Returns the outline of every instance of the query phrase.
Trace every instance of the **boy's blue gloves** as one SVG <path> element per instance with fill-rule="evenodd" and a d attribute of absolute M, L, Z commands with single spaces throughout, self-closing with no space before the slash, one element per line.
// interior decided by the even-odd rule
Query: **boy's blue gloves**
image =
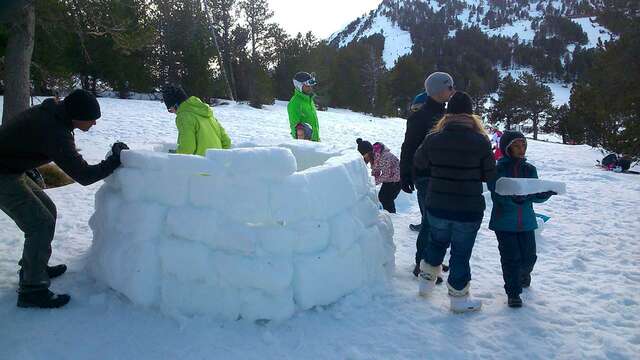
<path fill-rule="evenodd" d="M 528 200 L 530 200 L 534 198 L 539 199 L 547 199 L 554 195 L 557 195 L 557 193 L 552 191 L 551 191 L 539 193 L 534 194 L 521 196 L 523 195 L 512 196 L 511 199 L 515 204 L 521 205 L 527 201 Z"/>
<path fill-rule="evenodd" d="M 557 195 L 557 193 L 553 191 L 548 191 L 546 192 L 538 193 L 534 195 L 536 198 L 541 199 L 545 199 L 549 198 L 554 195 Z"/>
<path fill-rule="evenodd" d="M 515 204 L 521 205 L 527 200 L 527 196 L 512 196 L 511 199 Z"/>

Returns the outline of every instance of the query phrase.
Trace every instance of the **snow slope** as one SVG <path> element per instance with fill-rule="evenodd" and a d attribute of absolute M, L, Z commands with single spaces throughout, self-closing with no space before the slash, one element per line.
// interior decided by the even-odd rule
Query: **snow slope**
<path fill-rule="evenodd" d="M 62 310 L 42 311 L 16 309 L 17 264 L 22 248 L 22 235 L 10 219 L 0 212 L 0 359 L 319 359 L 432 359 L 485 358 L 634 359 L 640 351 L 640 200 L 640 176 L 605 172 L 592 167 L 601 152 L 588 147 L 529 141 L 529 155 L 543 179 L 566 182 L 568 193 L 537 207 L 537 211 L 551 216 L 542 238 L 538 239 L 538 259 L 531 288 L 524 293 L 525 307 L 515 311 L 506 306 L 495 234 L 487 229 L 488 215 L 477 239 L 471 262 L 473 274 L 472 292 L 484 300 L 483 310 L 477 314 L 456 315 L 449 313 L 445 286 L 439 286 L 431 302 L 418 297 L 416 280 L 411 274 L 416 234 L 407 229 L 408 224 L 418 220 L 419 212 L 415 198 L 402 193 L 397 202 L 399 213 L 391 217 L 395 228 L 396 272 L 389 287 L 383 292 L 360 291 L 346 296 L 336 304 L 303 312 L 284 322 L 217 321 L 206 318 L 173 319 L 135 305 L 89 276 L 84 267 L 92 240 L 88 222 L 94 208 L 94 195 L 100 184 L 85 188 L 75 185 L 48 191 L 58 206 L 59 216 L 51 263 L 68 262 L 69 273 L 53 281 L 53 290 L 71 292 L 72 302 Z M 104 114 L 97 127 L 88 133 L 78 133 L 76 139 L 84 155 L 92 162 L 103 158 L 113 140 L 123 140 L 135 149 L 151 149 L 158 143 L 176 140 L 173 119 L 160 102 L 107 99 L 100 99 Z M 356 137 L 383 142 L 399 155 L 405 125 L 401 119 L 379 119 L 334 109 L 319 113 L 322 141 L 341 149 L 354 148 Z M 260 111 L 241 105 L 218 107 L 213 110 L 236 143 L 248 141 L 278 143 L 288 139 L 289 129 L 283 102 Z"/>
<path fill-rule="evenodd" d="M 396 0 L 392 1 L 382 2 L 375 11 L 365 14 L 344 28 L 337 31 L 328 38 L 328 42 L 340 47 L 348 46 L 351 42 L 376 34 L 382 34 L 385 38 L 385 45 L 383 58 L 387 68 L 391 70 L 398 58 L 411 53 L 413 42 L 407 28 L 402 28 L 397 24 L 398 19 L 394 17 L 394 7 L 403 8 L 413 5 L 411 1 Z M 516 36 L 521 43 L 532 43 L 536 33 L 533 24 L 544 18 L 544 12 L 537 8 L 539 1 L 533 1 L 523 8 L 519 15 L 511 15 L 510 22 L 498 27 L 492 28 L 484 22 L 487 9 L 487 2 L 482 0 L 464 0 L 464 7 L 457 9 L 444 9 L 454 13 L 460 24 L 455 28 L 450 27 L 449 36 L 454 37 L 458 29 L 477 26 L 489 36 L 502 36 L 510 38 Z M 598 44 L 598 39 L 604 43 L 613 37 L 610 31 L 596 22 L 595 17 L 580 17 L 571 20 L 581 26 L 583 31 L 587 34 L 589 41 L 583 48 L 595 48 Z M 437 0 L 421 0 L 435 13 L 439 12 L 445 7 L 449 7 L 445 3 Z M 545 8 L 548 3 L 555 9 L 565 11 L 561 1 L 542 2 Z M 472 13 L 472 9 L 479 6 L 486 9 L 482 16 Z M 510 9 L 516 5 L 514 1 L 503 5 Z M 576 45 L 572 44 L 567 48 L 570 54 Z"/>

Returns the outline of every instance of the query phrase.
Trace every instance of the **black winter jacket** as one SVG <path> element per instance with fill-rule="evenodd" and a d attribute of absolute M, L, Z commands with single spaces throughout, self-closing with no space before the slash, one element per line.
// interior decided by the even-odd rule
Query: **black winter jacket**
<path fill-rule="evenodd" d="M 437 217 L 460 221 L 474 221 L 481 220 L 486 206 L 484 200 L 482 183 L 492 180 L 496 174 L 496 166 L 489 139 L 473 130 L 465 124 L 453 122 L 446 125 L 442 131 L 428 135 L 415 153 L 415 166 L 420 169 L 430 171 L 430 180 L 426 200 L 426 207 Z M 464 117 L 467 115 L 458 115 Z"/>
<path fill-rule="evenodd" d="M 427 135 L 435 125 L 442 117 L 444 113 L 445 105 L 437 102 L 430 97 L 428 97 L 426 102 L 421 109 L 414 113 L 408 118 L 406 127 L 405 138 L 401 149 L 400 170 L 400 176 L 403 181 L 410 180 L 417 177 L 426 177 L 430 175 L 427 170 L 414 168 L 414 156 L 416 151 Z"/>
<path fill-rule="evenodd" d="M 114 156 L 95 165 L 89 165 L 77 151 L 75 144 L 71 119 L 66 113 L 63 105 L 55 103 L 54 99 L 47 99 L 41 104 L 33 107 L 19 114 L 8 123 L 0 126 L 0 174 L 19 174 L 53 161 L 67 174 L 74 180 L 83 185 L 88 185 L 103 179 L 111 174 L 121 163 Z"/>

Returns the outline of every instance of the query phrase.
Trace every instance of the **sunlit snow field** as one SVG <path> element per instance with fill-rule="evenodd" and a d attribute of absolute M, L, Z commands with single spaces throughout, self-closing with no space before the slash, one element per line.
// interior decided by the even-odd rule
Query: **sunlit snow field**
<path fill-rule="evenodd" d="M 417 296 L 417 283 L 411 272 L 417 233 L 408 231 L 408 224 L 420 221 L 416 197 L 402 193 L 397 201 L 399 213 L 391 216 L 395 227 L 396 271 L 390 287 L 380 292 L 364 290 L 347 296 L 335 304 L 300 313 L 285 322 L 255 323 L 245 321 L 225 322 L 204 318 L 173 319 L 130 303 L 126 298 L 91 278 L 84 269 L 92 235 L 88 225 L 99 183 L 85 188 L 75 185 L 47 191 L 57 205 L 59 213 L 51 263 L 69 263 L 69 272 L 52 283 L 52 290 L 72 294 L 70 305 L 58 310 L 28 310 L 16 308 L 17 264 L 22 252 L 23 235 L 5 214 L 0 212 L 0 359 L 306 359 L 565 358 L 636 358 L 640 347 L 640 176 L 601 171 L 593 166 L 603 155 L 591 147 L 529 141 L 528 158 L 536 167 L 541 178 L 566 182 L 568 193 L 535 208 L 551 218 L 538 242 L 538 259 L 531 288 L 523 292 L 524 308 L 516 310 L 507 308 L 495 235 L 487 229 L 490 203 L 471 258 L 472 274 L 471 292 L 485 302 L 482 312 L 457 316 L 449 312 L 446 286 L 439 286 L 431 301 Z M 91 163 L 102 159 L 113 141 L 125 141 L 131 148 L 150 149 L 157 143 L 175 141 L 176 134 L 173 115 L 167 113 L 162 102 L 100 99 L 103 117 L 89 133 L 76 133 L 77 146 Z M 379 119 L 343 110 L 319 111 L 321 140 L 340 149 L 354 148 L 356 137 L 384 142 L 398 156 L 406 127 L 403 119 Z M 285 102 L 259 110 L 236 104 L 214 108 L 214 112 L 235 142 L 277 143 L 290 138 Z"/>

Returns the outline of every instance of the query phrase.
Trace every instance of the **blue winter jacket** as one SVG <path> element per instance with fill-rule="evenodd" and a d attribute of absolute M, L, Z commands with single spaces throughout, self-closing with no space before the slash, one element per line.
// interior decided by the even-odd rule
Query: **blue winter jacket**
<path fill-rule="evenodd" d="M 504 196 L 500 195 L 495 192 L 496 181 L 501 177 L 520 178 L 538 178 L 536 167 L 526 162 L 526 159 L 513 159 L 508 156 L 505 156 L 497 162 L 497 175 L 494 180 L 487 183 L 489 189 L 492 197 L 493 205 L 489 228 L 494 231 L 521 232 L 532 231 L 537 229 L 537 222 L 532 203 L 542 203 L 549 199 L 549 196 L 543 198 L 533 195 L 525 196 L 525 202 L 519 205 L 515 203 L 512 196 Z"/>

